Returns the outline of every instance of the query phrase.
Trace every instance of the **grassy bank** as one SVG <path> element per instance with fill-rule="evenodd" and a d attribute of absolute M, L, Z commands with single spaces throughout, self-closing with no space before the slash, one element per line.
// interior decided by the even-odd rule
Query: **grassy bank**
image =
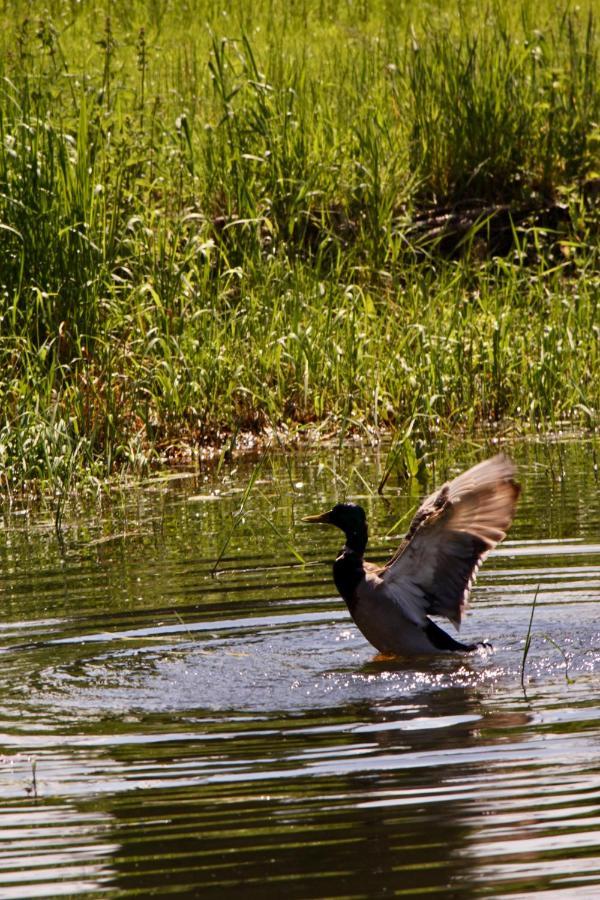
<path fill-rule="evenodd" d="M 591 7 L 554 3 L 423 5 L 417 10 L 389 0 L 279 2 L 50 2 L 41 14 L 38 4 L 7 0 L 2 9 L 0 119 L 0 473 L 8 486 L 35 479 L 58 484 L 84 475 L 102 477 L 121 467 L 141 470 L 155 459 L 246 429 L 322 424 L 323 428 L 465 428 L 508 417 L 531 427 L 554 427 L 559 420 L 596 428 L 600 398 L 600 271 L 598 263 L 600 148 L 599 39 Z"/>

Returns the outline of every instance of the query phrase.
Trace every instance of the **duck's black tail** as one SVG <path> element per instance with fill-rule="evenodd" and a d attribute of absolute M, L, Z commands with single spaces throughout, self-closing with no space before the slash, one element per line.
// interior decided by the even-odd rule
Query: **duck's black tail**
<path fill-rule="evenodd" d="M 490 646 L 483 643 L 471 643 L 467 644 L 456 640 L 436 624 L 433 620 L 429 619 L 427 624 L 424 629 L 425 633 L 432 644 L 436 649 L 442 651 L 465 652 L 472 652 L 483 646 Z"/>

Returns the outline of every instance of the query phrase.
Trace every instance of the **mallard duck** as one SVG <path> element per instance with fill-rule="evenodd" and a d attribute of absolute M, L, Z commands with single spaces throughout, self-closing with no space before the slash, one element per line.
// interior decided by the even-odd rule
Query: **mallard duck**
<path fill-rule="evenodd" d="M 459 642 L 435 623 L 429 615 L 445 617 L 459 629 L 474 579 L 481 564 L 489 552 L 504 538 L 513 518 L 520 489 L 514 478 L 516 471 L 514 464 L 505 456 L 500 454 L 477 465 L 445 484 L 422 503 L 397 551 L 387 564 L 380 567 L 363 560 L 369 533 L 364 509 L 353 503 L 339 503 L 326 513 L 305 517 L 302 521 L 334 525 L 345 533 L 346 543 L 333 565 L 334 582 L 354 621 L 367 640 L 381 653 L 388 655 L 433 654 L 448 651 L 471 652 L 483 645 Z"/>

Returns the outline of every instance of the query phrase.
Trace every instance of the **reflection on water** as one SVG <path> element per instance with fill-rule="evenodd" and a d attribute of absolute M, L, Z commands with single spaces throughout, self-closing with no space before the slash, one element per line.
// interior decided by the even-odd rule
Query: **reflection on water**
<path fill-rule="evenodd" d="M 369 897 L 395 894 L 452 897 L 598 896 L 600 889 L 600 495 L 593 443 L 575 443 L 516 447 L 525 492 L 509 539 L 489 559 L 480 575 L 464 639 L 492 641 L 493 651 L 433 660 L 380 660 L 355 629 L 331 583 L 330 564 L 340 539 L 334 530 L 303 528 L 299 518 L 341 496 L 359 498 L 370 514 L 371 558 L 384 560 L 396 544 L 387 533 L 433 484 L 389 484 L 387 500 L 367 492 L 380 480 L 385 453 L 363 448 L 268 460 L 239 518 L 237 512 L 253 463 L 216 475 L 210 471 L 161 480 L 72 517 L 62 551 L 43 510 L 7 508 L 0 538 L 0 793 L 0 898 L 75 895 L 98 891 L 115 895 L 187 893 L 227 896 L 242 888 L 249 897 Z M 523 645 L 536 592 L 533 640 L 521 687 Z M 217 577 L 210 572 L 226 543 Z M 465 454 L 457 468 L 475 461 Z"/>

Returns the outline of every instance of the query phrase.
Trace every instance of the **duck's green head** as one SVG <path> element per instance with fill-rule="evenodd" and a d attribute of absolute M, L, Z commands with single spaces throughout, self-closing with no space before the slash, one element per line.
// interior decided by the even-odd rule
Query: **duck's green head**
<path fill-rule="evenodd" d="M 364 549 L 367 539 L 367 531 L 366 516 L 362 507 L 353 503 L 338 503 L 330 510 L 321 514 L 303 517 L 302 521 L 310 523 L 321 523 L 333 525 L 339 528 L 345 533 L 349 546 L 360 546 Z"/>

